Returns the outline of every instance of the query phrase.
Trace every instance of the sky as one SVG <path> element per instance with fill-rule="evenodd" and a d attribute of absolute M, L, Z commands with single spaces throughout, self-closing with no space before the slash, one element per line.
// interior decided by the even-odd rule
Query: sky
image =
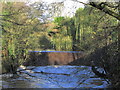
<path fill-rule="evenodd" d="M 75 13 L 78 8 L 83 8 L 84 6 L 82 3 L 74 2 L 71 0 L 66 0 L 64 3 L 65 6 L 62 14 L 64 15 L 62 16 L 66 15 L 72 17 Z M 81 0 L 79 1 L 85 2 L 87 0 Z"/>
<path fill-rule="evenodd" d="M 49 4 L 51 3 L 58 2 L 63 2 L 64 1 L 64 8 L 61 14 L 63 16 L 67 16 L 72 17 L 75 13 L 75 12 L 78 8 L 82 8 L 85 6 L 81 3 L 71 1 L 73 0 L 30 0 L 30 2 L 36 2 L 43 1 Z M 86 2 L 89 0 L 77 0 L 82 2 Z"/>
<path fill-rule="evenodd" d="M 33 2 L 37 2 L 42 1 L 50 3 L 57 2 L 68 1 L 72 1 L 70 0 L 27 0 Z M 79 1 L 86 2 L 88 0 L 77 0 Z"/>

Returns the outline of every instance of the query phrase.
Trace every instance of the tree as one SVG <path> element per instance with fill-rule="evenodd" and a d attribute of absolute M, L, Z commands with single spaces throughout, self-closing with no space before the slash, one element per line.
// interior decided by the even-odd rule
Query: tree
<path fill-rule="evenodd" d="M 119 20 L 120 20 L 120 17 L 118 9 L 119 7 L 119 2 L 117 3 L 112 3 L 102 2 L 98 3 L 94 2 L 90 2 L 89 4 L 94 7 L 106 13 L 106 14 L 110 14 L 109 15 L 114 17 Z"/>
<path fill-rule="evenodd" d="M 99 59 L 101 60 L 99 64 L 102 63 L 102 66 L 106 72 L 106 75 L 111 82 L 114 88 L 115 87 L 119 87 L 120 83 L 119 77 L 120 75 L 118 72 L 120 72 L 119 69 L 119 43 L 118 45 L 119 39 L 119 22 L 118 24 L 117 19 L 118 21 L 120 20 L 120 16 L 119 11 L 120 2 L 112 2 L 114 3 L 106 2 L 92 2 L 92 1 L 87 4 L 86 4 L 82 2 L 80 2 L 86 5 L 89 5 L 93 7 L 94 7 L 93 10 L 97 9 L 101 12 L 104 12 L 105 14 L 105 16 L 103 16 L 100 18 L 100 21 L 102 17 L 103 22 L 104 21 L 106 21 L 108 22 L 102 25 L 102 22 L 101 25 L 97 25 L 97 27 L 94 27 L 98 30 L 97 31 L 101 29 L 101 32 L 103 32 L 103 34 L 98 34 L 94 35 L 98 38 L 99 42 L 101 39 L 102 41 L 101 43 L 105 46 L 100 48 L 102 49 L 98 49 L 96 48 L 95 52 L 93 52 L 92 56 L 91 58 L 93 59 L 92 57 L 95 57 L 94 58 L 94 62 L 95 61 Z M 94 70 L 96 70 L 94 66 L 93 68 L 94 72 L 97 72 Z M 102 26 L 104 28 L 101 28 Z M 98 44 L 97 45 L 98 47 Z"/>
<path fill-rule="evenodd" d="M 118 11 L 119 7 L 119 2 L 120 4 L 119 0 L 118 2 L 103 2 L 99 1 L 101 2 L 90 0 L 88 0 L 88 3 L 86 3 L 76 0 L 71 0 L 75 2 L 81 3 L 87 6 L 88 5 L 89 7 L 89 5 L 102 11 L 103 12 L 104 12 L 109 15 L 112 16 L 117 19 L 120 20 L 119 9 Z"/>
<path fill-rule="evenodd" d="M 32 29 L 31 25 L 35 25 L 32 23 L 36 21 L 35 17 L 34 19 L 28 18 L 30 17 L 28 13 L 30 9 L 30 7 L 26 6 L 25 3 L 6 2 L 8 3 L 2 3 L 3 7 L 2 14 L 0 18 L 2 30 L 2 43 L 3 41 L 2 48 L 2 62 L 3 68 L 7 71 L 5 72 L 9 72 L 15 74 L 16 74 L 17 68 L 24 62 L 25 62 L 28 56 L 28 54 L 29 38 L 28 38 L 31 33 L 33 32 Z"/>

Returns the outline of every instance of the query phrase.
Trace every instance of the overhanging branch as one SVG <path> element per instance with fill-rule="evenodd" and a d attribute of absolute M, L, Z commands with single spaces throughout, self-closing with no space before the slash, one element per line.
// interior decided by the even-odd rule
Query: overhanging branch
<path fill-rule="evenodd" d="M 120 16 L 119 12 L 117 13 L 113 11 L 106 7 L 105 6 L 105 5 L 109 7 L 117 9 L 118 7 L 119 6 L 114 6 L 106 4 L 105 1 L 103 4 L 103 2 L 99 4 L 95 3 L 97 2 L 93 2 L 85 3 L 77 0 L 73 0 L 73 1 L 84 4 L 85 5 L 89 5 L 100 10 L 113 17 L 117 19 L 118 20 L 120 20 Z"/>
<path fill-rule="evenodd" d="M 106 13 L 106 14 L 110 14 L 109 15 L 114 17 L 119 20 L 120 20 L 120 15 L 117 13 L 109 9 L 103 5 L 98 4 L 94 2 L 91 2 L 88 4 Z"/>

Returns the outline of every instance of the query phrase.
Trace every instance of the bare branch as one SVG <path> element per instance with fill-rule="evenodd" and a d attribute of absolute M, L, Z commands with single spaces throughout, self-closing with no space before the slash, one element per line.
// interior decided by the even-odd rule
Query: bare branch
<path fill-rule="evenodd" d="M 106 7 L 105 6 L 105 5 L 109 7 L 113 8 L 113 7 L 117 9 L 118 6 L 116 6 L 108 5 L 108 4 L 103 2 L 99 4 L 98 4 L 94 2 L 85 3 L 77 0 L 73 0 L 73 1 L 84 4 L 85 5 L 89 5 L 94 7 L 104 12 L 109 15 L 114 17 L 119 20 L 120 20 L 120 14 L 115 12 L 111 10 Z M 103 5 L 102 6 L 102 4 L 103 4 Z"/>
<path fill-rule="evenodd" d="M 106 13 L 106 14 L 110 14 L 109 15 L 114 17 L 119 20 L 120 20 L 120 15 L 118 13 L 114 12 L 106 7 L 102 5 L 98 4 L 94 2 L 91 2 L 88 4 Z"/>
<path fill-rule="evenodd" d="M 86 3 L 76 0 L 71 0 L 73 1 L 84 4 L 84 5 L 88 5 L 90 4 Z"/>

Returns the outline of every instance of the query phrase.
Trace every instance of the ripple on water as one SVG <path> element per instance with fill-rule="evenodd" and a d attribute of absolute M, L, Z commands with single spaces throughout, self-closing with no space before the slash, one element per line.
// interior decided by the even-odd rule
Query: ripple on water
<path fill-rule="evenodd" d="M 5 79 L 4 77 L 3 81 L 3 87 L 6 88 L 10 87 L 11 89 L 11 87 L 18 88 L 85 88 L 83 87 L 88 88 L 103 88 L 107 87 L 108 84 L 104 81 L 99 78 L 90 78 L 91 76 L 93 77 L 94 75 L 95 74 L 91 71 L 91 67 L 87 66 L 72 66 L 66 65 L 68 66 L 44 66 L 34 67 L 33 72 L 39 72 L 44 71 L 42 72 L 51 73 L 49 74 L 35 73 L 27 72 L 31 75 L 35 77 L 28 76 L 30 75 L 22 74 L 21 73 L 20 77 L 14 79 L 10 78 L 9 77 Z M 71 74 L 67 76 L 68 75 L 61 75 L 57 73 Z M 32 67 L 27 67 L 28 69 Z M 6 77 L 8 76 L 3 76 Z M 23 73 L 25 73 L 24 71 Z"/>

